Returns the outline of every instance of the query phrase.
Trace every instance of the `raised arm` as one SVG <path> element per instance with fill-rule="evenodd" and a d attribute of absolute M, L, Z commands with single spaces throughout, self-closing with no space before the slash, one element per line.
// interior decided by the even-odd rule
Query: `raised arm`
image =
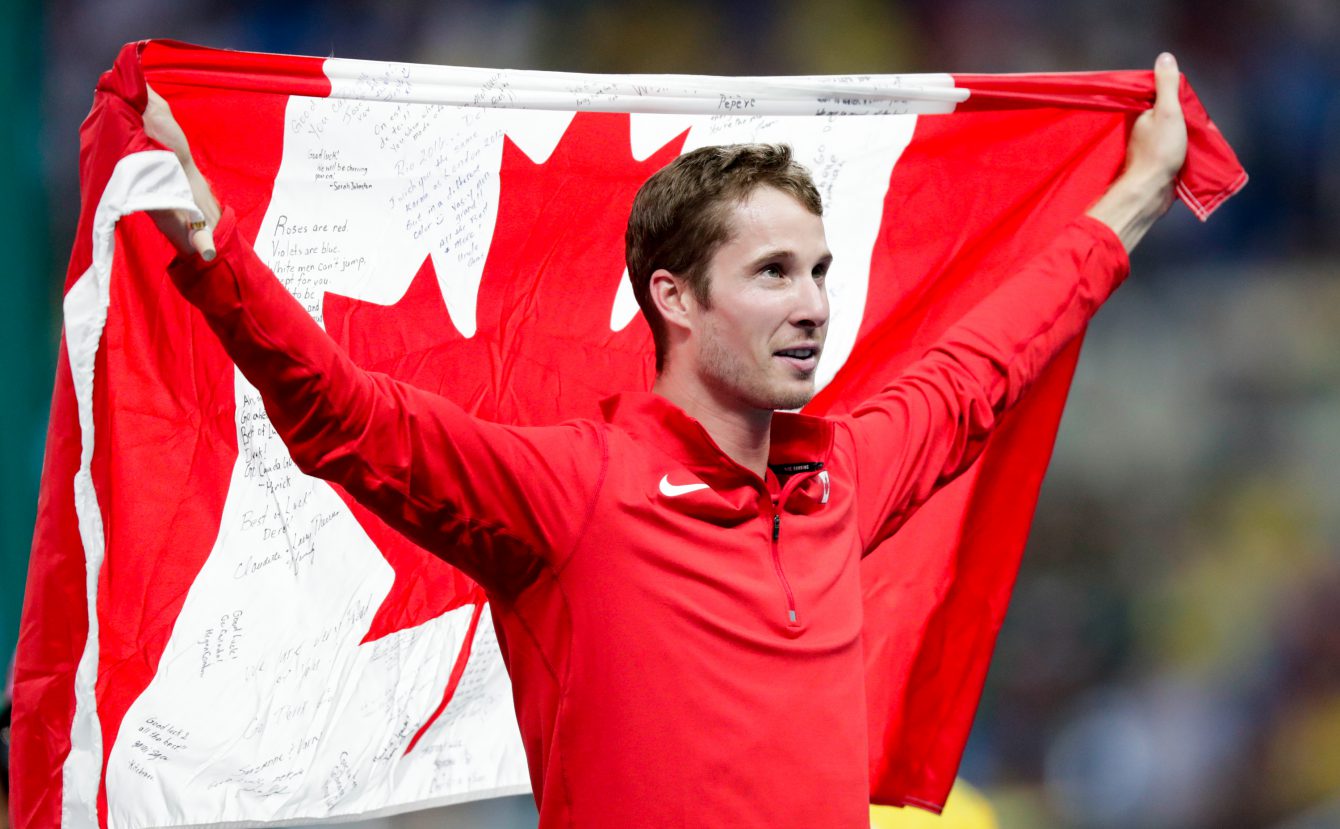
<path fill-rule="evenodd" d="M 286 290 L 236 230 L 232 212 L 218 206 L 166 104 L 152 92 L 144 123 L 148 135 L 174 151 L 188 174 L 198 206 L 207 217 L 206 227 L 192 227 L 188 215 L 162 211 L 154 219 L 180 252 L 170 268 L 172 279 L 187 300 L 199 309 L 240 371 L 259 391 L 271 421 L 301 471 L 338 483 L 391 525 L 494 591 L 514 592 L 530 582 L 542 566 L 559 564 L 578 540 L 600 482 L 593 473 L 603 468 L 604 435 L 592 423 L 540 428 L 517 428 L 476 420 L 447 399 L 357 367 Z"/>
<path fill-rule="evenodd" d="M 1164 53 L 1155 64 L 1156 103 L 1137 119 L 1130 137 L 1124 171 L 1087 213 L 1068 225 L 1048 247 L 949 329 L 921 359 L 845 420 L 853 439 L 859 478 L 861 537 L 868 552 L 895 530 L 915 508 L 968 467 L 982 451 L 1000 416 L 1018 400 L 1047 365 L 1079 332 L 1128 272 L 1128 253 L 1171 204 L 1174 180 L 1186 156 L 1187 138 L 1178 96 L 1179 73 L 1173 56 Z"/>

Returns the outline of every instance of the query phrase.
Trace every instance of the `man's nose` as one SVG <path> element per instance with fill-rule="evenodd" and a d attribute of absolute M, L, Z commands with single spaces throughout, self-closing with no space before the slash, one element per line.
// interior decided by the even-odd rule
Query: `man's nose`
<path fill-rule="evenodd" d="M 829 313 L 829 304 L 824 282 L 812 278 L 796 280 L 795 286 L 798 294 L 791 317 L 791 323 L 799 327 L 820 328 L 827 324 Z"/>

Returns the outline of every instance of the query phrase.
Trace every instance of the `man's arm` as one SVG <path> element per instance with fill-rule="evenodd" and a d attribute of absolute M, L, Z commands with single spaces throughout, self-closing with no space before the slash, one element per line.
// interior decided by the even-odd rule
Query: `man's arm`
<path fill-rule="evenodd" d="M 1155 106 L 1137 119 L 1130 137 L 1124 171 L 1087 213 L 1068 225 L 1049 246 L 948 330 L 929 351 L 882 391 L 846 417 L 857 457 L 860 534 L 867 552 L 894 531 L 921 503 L 967 468 L 982 451 L 1000 416 L 1017 401 L 1048 364 L 1080 331 L 1129 271 L 1128 253 L 1171 204 L 1174 180 L 1185 159 L 1187 138 L 1178 96 L 1179 73 L 1173 56 L 1164 53 L 1155 64 L 1156 96 Z"/>
<path fill-rule="evenodd" d="M 412 540 L 458 567 L 489 589 L 509 593 L 526 586 L 544 564 L 559 565 L 579 538 L 604 471 L 604 436 L 594 424 L 568 424 L 546 428 L 516 428 L 477 420 L 446 399 L 356 366 L 279 282 L 236 230 L 232 211 L 219 208 L 166 104 L 151 91 L 145 122 L 147 135 L 174 150 L 191 180 L 196 202 L 208 218 L 206 228 L 191 227 L 187 214 L 163 211 L 154 220 L 179 250 L 169 272 L 181 293 L 201 312 L 240 371 L 259 391 L 271 421 L 302 472 L 335 482 Z"/>
<path fill-rule="evenodd" d="M 213 231 L 221 219 L 222 211 L 206 179 L 195 164 L 186 136 L 173 116 L 167 102 L 151 87 L 147 87 L 147 102 L 143 117 L 143 124 L 146 135 L 174 153 L 187 176 L 193 199 L 205 217 L 203 225 L 192 221 L 190 216 L 181 211 L 154 211 L 151 215 L 159 229 L 173 244 L 181 255 L 197 254 L 205 261 L 212 261 L 216 254 Z"/>

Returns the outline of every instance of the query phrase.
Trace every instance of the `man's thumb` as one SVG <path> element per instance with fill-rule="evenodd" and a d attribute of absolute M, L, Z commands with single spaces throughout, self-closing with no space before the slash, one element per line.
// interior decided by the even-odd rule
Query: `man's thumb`
<path fill-rule="evenodd" d="M 191 232 L 191 242 L 192 246 L 205 261 L 212 261 L 216 255 L 216 251 L 214 239 L 211 230 L 207 227 Z"/>
<path fill-rule="evenodd" d="M 1179 91 L 1180 75 L 1177 61 L 1171 53 L 1165 52 L 1158 57 L 1155 66 L 1156 108 L 1169 112 L 1180 111 Z"/>

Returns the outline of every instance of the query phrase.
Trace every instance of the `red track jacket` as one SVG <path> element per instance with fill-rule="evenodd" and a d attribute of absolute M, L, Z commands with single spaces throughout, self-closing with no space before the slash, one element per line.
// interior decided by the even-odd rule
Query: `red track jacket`
<path fill-rule="evenodd" d="M 543 828 L 622 829 L 639 826 L 864 829 L 869 823 L 859 561 L 937 489 L 973 462 L 997 420 L 1126 275 L 1128 262 L 1120 242 L 1105 225 L 1083 216 L 1040 255 L 969 314 L 920 360 L 854 413 L 833 420 L 779 412 L 774 418 L 769 473 L 764 480 L 727 458 L 697 422 L 656 394 L 626 394 L 604 401 L 604 419 L 522 429 L 477 420 L 447 400 L 356 367 L 286 292 L 235 229 L 229 212 L 215 231 L 219 257 L 207 265 L 194 256 L 174 262 L 171 274 L 184 295 L 201 310 L 242 372 L 262 395 L 273 423 L 303 471 L 338 483 L 414 541 L 465 571 L 486 588 L 514 687 L 515 703 Z"/>

